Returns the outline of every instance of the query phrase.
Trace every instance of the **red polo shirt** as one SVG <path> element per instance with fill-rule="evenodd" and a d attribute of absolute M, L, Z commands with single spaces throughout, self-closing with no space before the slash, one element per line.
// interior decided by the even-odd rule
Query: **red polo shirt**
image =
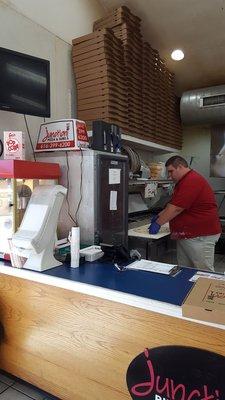
<path fill-rule="evenodd" d="M 199 174 L 194 170 L 190 170 L 175 186 L 173 195 L 170 204 L 183 208 L 184 208 L 184 211 L 170 221 L 171 238 L 176 239 L 194 238 L 200 236 L 215 235 L 221 233 L 221 226 L 218 213 L 216 200 L 213 192 L 209 184 L 204 177 Z"/>

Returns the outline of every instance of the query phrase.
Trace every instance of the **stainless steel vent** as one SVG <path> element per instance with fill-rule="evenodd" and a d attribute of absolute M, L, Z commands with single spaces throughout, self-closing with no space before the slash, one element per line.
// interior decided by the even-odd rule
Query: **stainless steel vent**
<path fill-rule="evenodd" d="M 190 91 L 183 93 L 181 100 L 180 106 L 181 118 L 184 125 L 189 125 L 210 124 L 214 125 L 221 124 L 225 124 L 225 85 L 217 86 Z"/>
<path fill-rule="evenodd" d="M 225 94 L 221 94 L 223 95 L 212 96 L 208 96 L 203 98 L 202 101 L 202 107 L 207 107 L 220 105 L 224 105 L 225 103 Z"/>

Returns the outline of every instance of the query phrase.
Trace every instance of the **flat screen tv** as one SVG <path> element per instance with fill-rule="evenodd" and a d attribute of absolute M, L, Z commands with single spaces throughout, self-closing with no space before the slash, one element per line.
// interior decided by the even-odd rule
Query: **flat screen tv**
<path fill-rule="evenodd" d="M 0 48 L 0 109 L 30 115 L 45 117 L 50 117 L 50 63 L 49 61 L 3 48 Z"/>

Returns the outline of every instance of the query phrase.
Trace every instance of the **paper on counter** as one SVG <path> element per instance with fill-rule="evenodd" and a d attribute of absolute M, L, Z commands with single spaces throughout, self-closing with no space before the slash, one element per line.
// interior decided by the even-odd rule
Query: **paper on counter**
<path fill-rule="evenodd" d="M 140 260 L 132 263 L 127 266 L 127 269 L 141 270 L 151 272 L 164 274 L 169 275 L 171 271 L 175 266 L 175 264 L 169 264 L 156 262 L 148 260 Z"/>
<path fill-rule="evenodd" d="M 225 281 L 225 277 L 224 274 L 216 274 L 209 272 L 198 271 L 193 277 L 188 280 L 195 283 L 200 277 L 205 278 L 212 279 L 221 280 Z"/>

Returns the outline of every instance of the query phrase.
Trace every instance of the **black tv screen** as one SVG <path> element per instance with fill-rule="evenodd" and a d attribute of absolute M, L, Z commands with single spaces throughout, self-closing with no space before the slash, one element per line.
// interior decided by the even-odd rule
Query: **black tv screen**
<path fill-rule="evenodd" d="M 30 115 L 46 117 L 50 117 L 50 65 L 49 61 L 3 48 L 0 48 L 0 109 Z"/>

